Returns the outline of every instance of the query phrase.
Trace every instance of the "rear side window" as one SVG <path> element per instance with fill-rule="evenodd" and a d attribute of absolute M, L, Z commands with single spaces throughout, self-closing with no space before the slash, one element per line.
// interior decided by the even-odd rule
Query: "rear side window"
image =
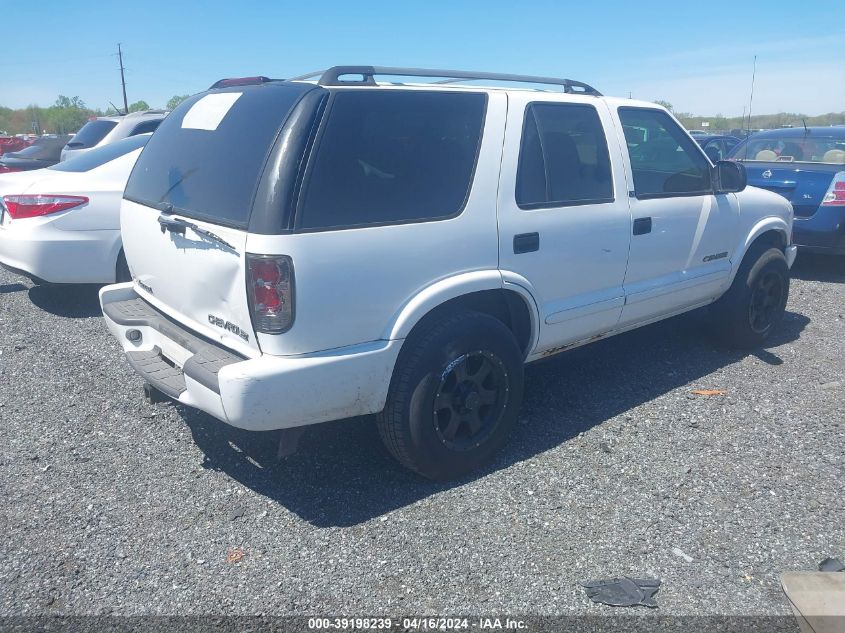
<path fill-rule="evenodd" d="M 155 119 L 142 122 L 135 126 L 129 136 L 133 136 L 141 134 L 150 133 L 156 130 L 160 123 L 161 123 L 162 119 Z"/>
<path fill-rule="evenodd" d="M 96 120 L 87 122 L 72 139 L 67 145 L 73 149 L 93 148 L 117 125 L 117 122 L 108 120 Z"/>
<path fill-rule="evenodd" d="M 48 168 L 52 170 L 71 172 L 86 172 L 96 168 L 144 146 L 150 137 L 146 136 L 136 136 L 108 144 L 71 158 Z"/>
<path fill-rule="evenodd" d="M 336 92 L 307 175 L 297 223 L 299 228 L 307 230 L 421 221 L 446 218 L 458 214 L 464 207 L 470 188 L 483 127 L 486 99 L 484 94 L 470 93 L 378 90 L 369 89 Z"/>
<path fill-rule="evenodd" d="M 630 159 L 637 199 L 693 195 L 700 195 L 712 192 L 710 178 L 710 165 L 697 145 L 668 114 L 659 110 L 625 107 L 618 110 L 623 127 Z"/>
<path fill-rule="evenodd" d="M 516 201 L 521 208 L 532 208 L 608 202 L 613 201 L 612 177 L 607 143 L 597 111 L 592 106 L 573 104 L 548 104 L 536 103 L 530 105 L 526 110 L 519 160 L 516 191 Z"/>
<path fill-rule="evenodd" d="M 193 96 L 181 104 L 163 120 L 148 142 L 133 170 L 124 193 L 125 198 L 160 209 L 170 208 L 184 215 L 244 229 L 248 223 L 255 191 L 270 150 L 283 123 L 301 95 L 315 88 L 308 84 L 284 83 L 218 91 Z"/>

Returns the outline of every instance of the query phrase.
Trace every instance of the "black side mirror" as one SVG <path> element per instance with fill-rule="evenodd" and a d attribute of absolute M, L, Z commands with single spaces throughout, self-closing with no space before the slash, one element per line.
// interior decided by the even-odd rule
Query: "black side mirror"
<path fill-rule="evenodd" d="M 743 164 L 739 162 L 725 160 L 721 160 L 716 163 L 713 169 L 713 177 L 714 191 L 718 194 L 742 192 L 747 187 L 747 175 L 746 170 Z"/>

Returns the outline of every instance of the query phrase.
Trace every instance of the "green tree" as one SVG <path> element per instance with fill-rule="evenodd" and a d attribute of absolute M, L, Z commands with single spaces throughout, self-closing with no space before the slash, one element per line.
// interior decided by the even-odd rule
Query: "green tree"
<path fill-rule="evenodd" d="M 148 103 L 142 100 L 136 102 L 129 105 L 129 112 L 135 112 L 140 111 L 147 110 L 151 109 Z"/>
<path fill-rule="evenodd" d="M 167 101 L 166 108 L 167 110 L 171 111 L 177 107 L 180 103 L 187 99 L 191 95 L 175 95 Z"/>
<path fill-rule="evenodd" d="M 670 102 L 663 100 L 655 100 L 654 103 L 663 107 L 667 109 L 668 111 L 673 112 L 673 106 Z"/>
<path fill-rule="evenodd" d="M 37 122 L 40 128 L 39 132 L 44 129 L 62 134 L 67 134 L 76 132 L 83 126 L 93 113 L 88 109 L 86 105 L 78 96 L 70 97 L 59 95 L 54 105 L 45 110 L 34 106 L 30 107 L 32 121 Z"/>

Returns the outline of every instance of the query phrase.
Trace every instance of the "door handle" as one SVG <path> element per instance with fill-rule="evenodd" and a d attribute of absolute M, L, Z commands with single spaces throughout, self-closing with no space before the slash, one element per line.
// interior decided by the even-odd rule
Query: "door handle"
<path fill-rule="evenodd" d="M 513 239 L 513 250 L 514 254 L 519 254 L 538 251 L 539 249 L 539 233 L 535 232 L 515 235 Z"/>
<path fill-rule="evenodd" d="M 633 235 L 641 235 L 646 234 L 651 232 L 652 228 L 652 217 L 646 217 L 644 218 L 640 218 L 634 219 L 633 224 Z"/>

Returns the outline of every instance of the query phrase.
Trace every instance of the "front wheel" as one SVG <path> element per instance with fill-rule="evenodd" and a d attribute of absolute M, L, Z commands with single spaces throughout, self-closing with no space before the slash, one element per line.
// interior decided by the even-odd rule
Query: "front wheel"
<path fill-rule="evenodd" d="M 405 466 L 428 478 L 442 480 L 459 477 L 487 463 L 504 443 L 516 420 L 523 395 L 523 358 L 514 336 L 504 324 L 489 315 L 462 310 L 432 322 L 407 340 L 397 362 L 385 409 L 376 417 L 380 434 L 390 453 Z"/>
<path fill-rule="evenodd" d="M 713 309 L 716 319 L 717 334 L 730 345 L 741 348 L 753 348 L 762 345 L 782 321 L 789 294 L 790 275 L 785 256 L 779 248 L 753 247 L 746 255 L 732 285 L 725 295 L 714 304 Z"/>

